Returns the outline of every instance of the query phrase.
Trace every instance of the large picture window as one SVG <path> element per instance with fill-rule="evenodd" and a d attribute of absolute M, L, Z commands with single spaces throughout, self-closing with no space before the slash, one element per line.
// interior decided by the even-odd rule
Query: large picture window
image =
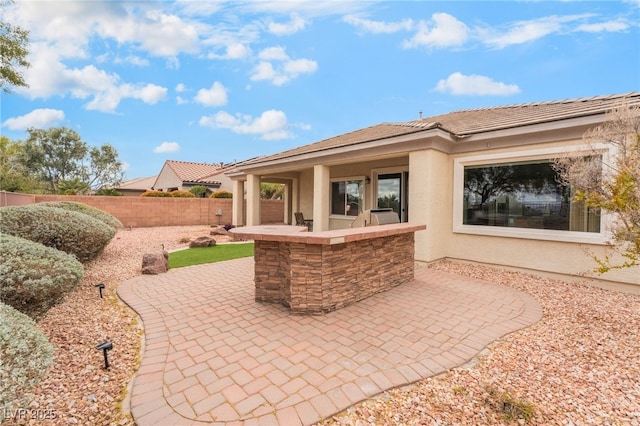
<path fill-rule="evenodd" d="M 342 181 L 331 181 L 331 215 L 356 216 L 363 211 L 364 197 L 364 184 L 363 180 L 346 180 Z"/>
<path fill-rule="evenodd" d="M 555 171 L 550 160 L 537 160 L 533 161 L 464 166 L 463 216 L 462 224 L 470 225 L 541 229 L 600 233 L 600 210 L 586 207 L 581 203 L 572 202 L 571 189 L 558 183 Z"/>

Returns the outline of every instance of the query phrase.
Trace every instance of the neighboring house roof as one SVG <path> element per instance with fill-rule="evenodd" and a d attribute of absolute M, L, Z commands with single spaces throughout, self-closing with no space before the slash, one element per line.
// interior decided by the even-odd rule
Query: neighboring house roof
<path fill-rule="evenodd" d="M 132 190 L 130 191 L 139 190 L 143 191 L 152 188 L 157 176 L 148 177 L 136 178 L 123 182 L 115 189 L 119 190 Z"/>
<path fill-rule="evenodd" d="M 223 172 L 225 167 L 222 163 L 216 164 L 200 163 L 180 161 L 171 160 L 167 160 L 165 164 L 168 166 L 183 183 L 193 183 L 205 185 L 221 185 L 220 181 L 213 179 L 213 177 Z"/>
<path fill-rule="evenodd" d="M 454 139 L 460 139 L 481 133 L 547 123 L 594 115 L 601 115 L 619 105 L 622 99 L 626 98 L 631 105 L 640 105 L 640 92 L 632 92 L 627 94 L 601 96 L 513 105 L 456 111 L 440 115 L 412 121 L 396 123 L 383 123 L 354 131 L 271 155 L 254 158 L 237 164 L 239 170 L 244 166 L 252 166 L 267 162 L 302 156 L 328 150 L 355 145 L 366 142 L 371 142 L 418 133 L 427 130 L 440 130 L 447 133 Z"/>

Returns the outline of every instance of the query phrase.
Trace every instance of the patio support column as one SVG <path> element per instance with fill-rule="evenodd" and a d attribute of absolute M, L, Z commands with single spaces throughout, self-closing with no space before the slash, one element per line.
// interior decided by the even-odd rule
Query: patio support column
<path fill-rule="evenodd" d="M 291 188 L 291 182 L 284 184 L 283 199 L 284 207 L 283 224 L 291 224 L 289 219 L 291 215 L 291 198 L 290 194 Z"/>
<path fill-rule="evenodd" d="M 445 153 L 435 150 L 412 151 L 409 155 L 409 218 L 412 223 L 427 224 L 427 230 L 416 232 L 415 237 L 416 246 L 415 259 L 426 262 L 442 258 L 447 256 L 447 245 L 451 239 L 452 219 L 451 206 L 453 202 L 453 186 L 452 179 L 453 173 L 452 162 Z"/>
<path fill-rule="evenodd" d="M 290 197 L 290 206 L 291 208 L 289 216 L 289 223 L 295 224 L 295 220 L 294 215 L 295 212 L 300 212 L 299 186 L 299 181 L 297 178 L 293 178 L 291 181 L 288 194 Z"/>
<path fill-rule="evenodd" d="M 244 211 L 244 181 L 238 180 L 234 180 L 233 183 L 232 213 L 232 225 L 237 226 L 242 226 L 244 221 L 243 222 Z"/>
<path fill-rule="evenodd" d="M 330 194 L 330 168 L 325 165 L 314 165 L 314 172 L 313 205 L 313 231 L 325 231 L 329 230 L 329 222 L 330 202 L 329 198 Z"/>
<path fill-rule="evenodd" d="M 253 174 L 247 174 L 247 205 L 246 226 L 255 226 L 260 224 L 260 177 Z"/>

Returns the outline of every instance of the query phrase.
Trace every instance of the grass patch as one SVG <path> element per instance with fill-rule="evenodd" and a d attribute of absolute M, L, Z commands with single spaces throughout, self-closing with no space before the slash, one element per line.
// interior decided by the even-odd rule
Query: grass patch
<path fill-rule="evenodd" d="M 168 262 L 170 268 L 176 268 L 217 262 L 245 257 L 249 257 L 254 255 L 254 243 L 245 243 L 243 244 L 224 244 L 208 247 L 186 249 L 170 253 Z"/>
<path fill-rule="evenodd" d="M 489 396 L 487 402 L 497 411 L 503 414 L 505 420 L 510 421 L 517 420 L 524 424 L 528 423 L 531 420 L 535 413 L 534 405 L 524 400 L 515 397 L 505 391 L 501 391 L 487 385 L 485 388 Z"/>

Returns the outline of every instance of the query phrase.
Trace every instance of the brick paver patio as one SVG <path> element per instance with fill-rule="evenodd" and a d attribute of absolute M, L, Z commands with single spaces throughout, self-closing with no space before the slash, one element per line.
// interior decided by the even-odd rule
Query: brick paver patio
<path fill-rule="evenodd" d="M 124 283 L 118 289 L 118 295 L 142 317 L 145 334 L 145 348 L 140 368 L 133 382 L 130 404 L 133 417 L 139 426 L 218 423 L 293 425 L 314 423 L 387 389 L 407 384 L 466 363 L 496 338 L 534 323 L 542 317 L 541 307 L 531 296 L 506 287 L 436 271 L 423 266 L 416 266 L 415 280 L 342 309 L 322 316 L 293 316 L 282 306 L 254 302 L 253 257 L 171 270 L 167 274 L 139 276 Z"/>

